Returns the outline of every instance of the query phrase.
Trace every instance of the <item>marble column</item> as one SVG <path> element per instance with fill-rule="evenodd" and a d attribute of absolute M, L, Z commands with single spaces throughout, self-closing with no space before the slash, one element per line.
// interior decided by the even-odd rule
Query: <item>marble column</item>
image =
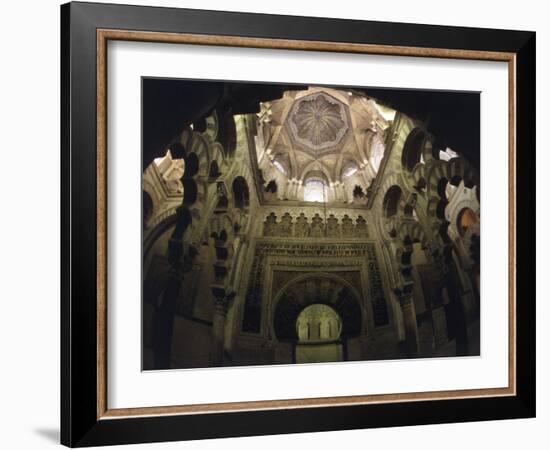
<path fill-rule="evenodd" d="M 457 356 L 464 356 L 468 355 L 468 339 L 466 319 L 465 309 L 463 304 L 462 293 L 462 287 L 457 269 L 453 261 L 451 262 L 445 278 L 445 285 L 450 301 L 446 308 L 448 323 L 452 330 L 452 334 L 456 341 L 456 350 Z"/>
<path fill-rule="evenodd" d="M 154 352 L 154 369 L 167 369 L 171 368 L 171 356 L 172 336 L 176 307 L 181 285 L 183 279 L 179 277 L 177 272 L 174 271 L 168 276 L 160 305 L 156 307 L 152 320 L 152 340 Z"/>
<path fill-rule="evenodd" d="M 154 355 L 154 369 L 167 369 L 171 368 L 171 354 L 173 335 L 173 329 L 178 300 L 185 273 L 189 272 L 192 267 L 192 261 L 195 254 L 194 250 L 190 247 L 188 254 L 184 255 L 182 240 L 171 238 L 169 242 L 168 251 L 168 258 L 171 268 L 167 276 L 161 302 L 156 308 L 152 320 L 152 335 Z"/>
<path fill-rule="evenodd" d="M 439 306 L 433 308 L 431 312 L 432 318 L 432 325 L 433 329 L 434 341 L 436 349 L 437 349 L 447 344 L 448 340 L 447 327 L 447 322 L 445 310 L 444 306 Z"/>
<path fill-rule="evenodd" d="M 222 366 L 224 362 L 224 347 L 225 325 L 228 309 L 236 293 L 226 294 L 225 289 L 221 288 L 213 287 L 212 291 L 214 298 L 214 306 L 212 332 L 211 363 L 212 366 Z"/>
<path fill-rule="evenodd" d="M 403 294 L 398 297 L 401 309 L 405 331 L 405 340 L 407 355 L 411 357 L 414 357 L 418 355 L 418 329 L 413 299 L 412 294 Z"/>

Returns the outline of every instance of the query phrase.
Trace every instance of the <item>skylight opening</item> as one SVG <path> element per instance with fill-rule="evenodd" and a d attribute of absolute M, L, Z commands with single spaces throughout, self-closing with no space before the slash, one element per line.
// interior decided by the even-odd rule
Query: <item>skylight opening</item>
<path fill-rule="evenodd" d="M 286 169 L 279 161 L 275 160 L 274 159 L 273 164 L 277 169 L 280 172 L 285 175 L 287 175 Z"/>
<path fill-rule="evenodd" d="M 347 178 L 352 176 L 358 171 L 358 167 L 355 165 L 349 165 L 343 170 L 342 175 L 343 178 Z"/>
<path fill-rule="evenodd" d="M 317 179 L 311 179 L 306 182 L 304 188 L 304 201 L 313 202 L 325 202 L 325 194 L 326 186 L 324 181 Z"/>

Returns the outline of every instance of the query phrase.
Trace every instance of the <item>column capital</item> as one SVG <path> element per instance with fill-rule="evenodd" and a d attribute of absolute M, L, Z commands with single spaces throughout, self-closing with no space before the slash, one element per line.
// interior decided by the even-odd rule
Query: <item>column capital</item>
<path fill-rule="evenodd" d="M 411 305 L 413 300 L 412 290 L 404 289 L 395 289 L 395 291 L 394 292 L 398 300 L 401 307 L 406 307 Z"/>
<path fill-rule="evenodd" d="M 212 291 L 214 298 L 214 313 L 226 317 L 228 310 L 232 303 L 236 295 L 235 292 L 226 293 L 224 288 L 214 287 L 213 286 Z"/>

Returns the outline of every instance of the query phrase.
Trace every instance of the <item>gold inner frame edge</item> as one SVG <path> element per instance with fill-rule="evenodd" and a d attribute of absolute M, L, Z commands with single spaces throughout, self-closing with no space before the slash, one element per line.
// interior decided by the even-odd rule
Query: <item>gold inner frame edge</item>
<path fill-rule="evenodd" d="M 98 29 L 96 55 L 97 107 L 97 262 L 97 419 L 112 419 L 125 417 L 228 412 L 332 406 L 341 406 L 409 401 L 443 400 L 486 397 L 511 396 L 516 395 L 516 265 L 515 261 L 516 185 L 515 159 L 516 153 L 515 133 L 516 125 L 516 53 L 503 52 L 398 46 L 317 41 L 306 41 L 214 35 L 170 33 L 108 29 Z M 508 63 L 509 83 L 509 237 L 509 292 L 508 387 L 494 388 L 348 396 L 201 404 L 109 409 L 107 403 L 107 298 L 106 294 L 107 272 L 107 231 L 106 227 L 107 195 L 106 176 L 107 162 L 107 45 L 108 40 L 226 46 L 256 48 L 355 53 L 401 56 L 500 61 Z"/>

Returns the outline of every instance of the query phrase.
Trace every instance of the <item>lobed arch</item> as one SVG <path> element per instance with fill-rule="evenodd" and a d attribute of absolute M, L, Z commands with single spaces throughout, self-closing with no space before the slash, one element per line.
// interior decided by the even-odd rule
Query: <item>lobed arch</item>
<path fill-rule="evenodd" d="M 440 195 L 439 190 L 439 185 L 442 179 L 445 179 L 452 184 L 456 186 L 463 180 L 465 187 L 472 188 L 479 185 L 479 178 L 474 170 L 471 166 L 463 157 L 454 158 L 449 161 L 437 160 L 432 161 L 426 173 L 427 188 L 426 190 L 428 197 L 433 196 Z"/>

